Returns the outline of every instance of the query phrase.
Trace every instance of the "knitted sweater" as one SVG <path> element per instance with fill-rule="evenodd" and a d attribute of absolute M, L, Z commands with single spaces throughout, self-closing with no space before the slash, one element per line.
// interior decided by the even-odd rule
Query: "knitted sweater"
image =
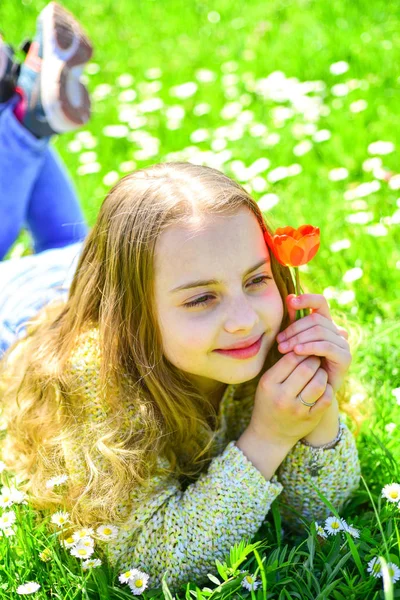
<path fill-rule="evenodd" d="M 244 410 L 242 401 L 235 400 L 236 385 L 228 385 L 219 407 L 213 457 L 207 471 L 185 489 L 174 475 L 153 478 L 139 509 L 128 514 L 124 526 L 119 528 L 118 538 L 108 543 L 109 557 L 112 563 L 120 559 L 120 572 L 136 567 L 150 574 L 149 587 L 158 587 L 165 572 L 168 585 L 174 589 L 190 580 L 200 585 L 208 580 L 206 574 L 216 572 L 215 559 L 224 560 L 229 553 L 230 546 L 244 538 L 252 538 L 261 526 L 273 502 L 277 497 L 307 520 L 322 520 L 330 513 L 313 488 L 314 484 L 339 512 L 345 501 L 359 485 L 360 466 L 354 437 L 341 418 L 342 438 L 333 449 L 322 450 L 307 446 L 300 442 L 295 445 L 269 482 L 234 443 L 250 422 L 251 410 Z M 79 376 L 82 403 L 86 408 L 89 422 L 101 419 L 104 412 L 104 402 L 99 389 L 98 373 L 100 361 L 98 330 L 94 328 L 81 334 L 68 362 L 71 373 Z M 65 459 L 71 477 L 84 477 L 85 470 L 78 439 L 76 451 Z M 292 510 L 281 509 L 283 525 L 295 526 L 300 532 L 304 529 L 300 519 Z M 132 492 L 132 498 L 141 498 L 142 490 L 135 488 Z M 121 505 L 129 506 L 129 499 L 121 500 Z M 127 420 L 135 416 L 127 414 Z"/>

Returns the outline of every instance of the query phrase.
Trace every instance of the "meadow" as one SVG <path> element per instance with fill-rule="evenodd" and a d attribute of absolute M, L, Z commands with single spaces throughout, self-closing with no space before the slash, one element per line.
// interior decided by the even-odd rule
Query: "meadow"
<path fill-rule="evenodd" d="M 354 350 L 350 376 L 359 385 L 350 402 L 355 410 L 364 409 L 365 417 L 356 436 L 363 475 L 359 489 L 345 505 L 337 532 L 325 524 L 306 523 L 295 535 L 286 533 L 276 508 L 270 513 L 255 539 L 234 547 L 224 563 L 217 565 L 206 588 L 189 582 L 175 598 L 252 598 L 274 600 L 371 600 L 400 598 L 400 171 L 398 153 L 400 142 L 400 11 L 396 0 L 332 0 L 210 1 L 102 0 L 85 3 L 67 0 L 62 4 L 79 18 L 92 40 L 96 51 L 84 74 L 92 99 L 93 116 L 83 130 L 57 137 L 52 141 L 68 168 L 82 202 L 89 225 L 94 223 L 101 202 L 112 185 L 124 174 L 155 162 L 186 161 L 215 167 L 238 181 L 251 193 L 274 228 L 310 223 L 321 228 L 321 248 L 313 260 L 299 270 L 306 289 L 326 295 L 334 318 L 348 325 Z M 19 598 L 18 587 L 31 580 L 41 588 L 24 590 L 35 598 L 131 599 L 132 593 L 107 562 L 84 564 L 59 544 L 60 524 L 37 525 L 32 509 L 17 496 L 5 502 L 12 481 L 5 468 L 1 474 L 0 524 L 0 599 Z M 33 36 L 37 14 L 46 4 L 42 1 L 1 0 L 0 27 L 7 41 L 17 47 L 23 38 Z M 9 254 L 15 257 L 30 252 L 30 237 L 24 231 Z M 161 589 L 144 588 L 143 598 L 173 598 L 166 585 Z M 6 535 L 7 512 L 15 511 L 15 534 Z M 96 551 L 87 557 L 96 560 Z"/>

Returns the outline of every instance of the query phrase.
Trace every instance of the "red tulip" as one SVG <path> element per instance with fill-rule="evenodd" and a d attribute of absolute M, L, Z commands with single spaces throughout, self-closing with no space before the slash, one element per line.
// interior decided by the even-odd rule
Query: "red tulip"
<path fill-rule="evenodd" d="M 298 229 L 288 226 L 282 228 L 278 228 L 272 237 L 267 231 L 264 235 L 266 243 L 277 259 L 282 265 L 296 267 L 306 264 L 314 257 L 318 250 L 320 245 L 320 229 L 311 225 L 301 225 Z"/>
<path fill-rule="evenodd" d="M 280 264 L 289 267 L 294 267 L 294 284 L 297 296 L 302 293 L 298 269 L 298 266 L 308 263 L 316 254 L 320 245 L 320 229 L 311 225 L 303 225 L 296 229 L 290 226 L 283 227 L 276 230 L 275 234 L 271 235 L 268 231 L 263 232 L 266 243 Z M 306 315 L 306 309 L 296 311 L 296 320 Z"/>

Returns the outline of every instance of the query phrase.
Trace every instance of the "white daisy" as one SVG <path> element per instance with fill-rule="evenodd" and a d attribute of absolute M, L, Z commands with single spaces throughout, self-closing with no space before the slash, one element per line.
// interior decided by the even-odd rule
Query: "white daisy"
<path fill-rule="evenodd" d="M 24 492 L 18 490 L 14 487 L 11 487 L 10 490 L 11 496 L 14 504 L 23 504 L 27 505 L 28 504 L 26 500 L 27 496 Z"/>
<path fill-rule="evenodd" d="M 3 530 L 8 528 L 14 524 L 16 519 L 16 515 L 13 511 L 9 511 L 4 513 L 3 513 L 0 518 L 0 530 L 3 529 Z"/>
<path fill-rule="evenodd" d="M 66 523 L 70 521 L 69 518 L 69 513 L 67 512 L 60 511 L 55 513 L 54 513 L 51 518 L 51 522 L 61 527 Z"/>
<path fill-rule="evenodd" d="M 347 525 L 347 528 L 345 529 L 351 536 L 355 538 L 359 538 L 360 536 L 360 531 L 353 526 L 354 525 Z"/>
<path fill-rule="evenodd" d="M 319 536 L 323 538 L 327 538 L 328 536 L 326 532 L 324 530 L 322 526 L 317 523 L 319 522 L 315 522 L 316 531 Z"/>
<path fill-rule="evenodd" d="M 1 495 L 0 497 L 4 503 L 5 503 L 9 506 L 11 501 L 11 504 L 15 503 L 16 504 L 23 504 L 21 503 L 27 504 L 26 499 L 26 495 L 24 492 L 17 490 L 15 486 L 8 487 L 4 485 L 1 489 Z"/>
<path fill-rule="evenodd" d="M 35 593 L 41 586 L 38 583 L 34 582 L 26 582 L 28 583 L 19 586 L 16 590 L 18 594 L 22 595 Z"/>
<path fill-rule="evenodd" d="M 367 565 L 367 570 L 373 577 L 377 578 L 382 576 L 381 564 L 378 557 L 375 557 L 369 561 Z"/>
<path fill-rule="evenodd" d="M 67 537 L 69 538 L 61 539 L 60 541 L 60 545 L 68 549 L 76 545 L 76 543 L 72 536 Z"/>
<path fill-rule="evenodd" d="M 94 547 L 95 543 L 94 539 L 89 536 L 87 536 L 85 537 L 80 539 L 76 542 L 76 546 L 80 545 L 81 546 L 90 547 Z"/>
<path fill-rule="evenodd" d="M 56 486 L 63 484 L 64 482 L 68 480 L 68 475 L 64 474 L 65 475 L 61 475 L 53 477 L 46 482 L 46 488 L 51 489 Z"/>
<path fill-rule="evenodd" d="M 328 534 L 333 535 L 339 532 L 339 531 L 343 530 L 343 525 L 342 520 L 332 516 L 333 517 L 328 517 L 325 522 L 324 529 L 326 530 Z"/>
<path fill-rule="evenodd" d="M 87 570 L 90 568 L 94 568 L 100 566 L 102 563 L 100 559 L 88 559 L 82 562 L 82 568 L 83 570 Z"/>
<path fill-rule="evenodd" d="M 111 539 L 116 539 L 116 538 L 118 534 L 118 528 L 112 525 L 109 524 L 100 526 L 96 529 L 96 533 L 101 540 L 107 541 Z"/>
<path fill-rule="evenodd" d="M 367 149 L 369 154 L 376 155 L 385 155 L 390 153 L 394 151 L 395 147 L 393 143 L 388 141 L 383 141 L 379 140 L 370 144 L 369 145 Z"/>
<path fill-rule="evenodd" d="M 9 528 L 5 528 L 4 530 L 0 529 L 0 536 L 10 537 L 14 535 L 16 535 L 16 531 L 11 527 Z"/>
<path fill-rule="evenodd" d="M 148 582 L 149 578 L 149 575 L 137 569 L 133 569 L 133 574 L 127 582 L 131 590 L 134 595 L 140 595 L 147 587 Z"/>
<path fill-rule="evenodd" d="M 334 75 L 339 75 L 343 74 L 349 70 L 349 64 L 345 61 L 339 61 L 330 65 L 330 72 Z"/>
<path fill-rule="evenodd" d="M 130 569 L 122 573 L 118 576 L 120 583 L 127 583 L 134 575 L 137 570 L 138 569 Z"/>
<path fill-rule="evenodd" d="M 400 579 L 400 568 L 395 563 L 391 562 L 389 562 L 388 565 L 388 569 L 393 583 Z"/>
<path fill-rule="evenodd" d="M 382 497 L 384 497 L 390 502 L 399 502 L 400 500 L 400 484 L 396 483 L 392 483 L 384 486 L 382 490 Z"/>
<path fill-rule="evenodd" d="M 0 507 L 4 509 L 10 507 L 13 503 L 12 497 L 11 494 L 2 492 L 0 495 Z"/>
<path fill-rule="evenodd" d="M 85 546 L 80 543 L 78 543 L 75 547 L 71 548 L 70 553 L 72 555 L 78 558 L 82 559 L 86 559 L 90 557 L 93 553 L 94 552 L 94 548 L 90 546 Z"/>
<path fill-rule="evenodd" d="M 73 533 L 72 538 L 77 542 L 84 538 L 88 537 L 89 536 L 94 535 L 94 531 L 93 528 L 83 528 Z"/>
<path fill-rule="evenodd" d="M 251 591 L 251 590 L 255 591 L 260 584 L 261 586 L 261 582 L 252 575 L 248 574 L 244 578 L 241 583 L 242 586 Z"/>
<path fill-rule="evenodd" d="M 360 533 L 358 529 L 356 529 L 353 525 L 349 525 L 344 519 L 341 519 L 343 527 L 343 531 L 348 533 L 353 537 L 358 538 L 360 537 Z"/>

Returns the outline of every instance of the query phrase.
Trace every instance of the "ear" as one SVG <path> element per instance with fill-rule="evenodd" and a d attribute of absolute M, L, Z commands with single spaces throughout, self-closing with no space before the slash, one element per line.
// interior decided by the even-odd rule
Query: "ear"
<path fill-rule="evenodd" d="M 287 309 L 288 311 L 290 323 L 292 323 L 295 321 L 296 315 L 296 311 L 291 304 L 291 299 L 296 297 L 296 294 L 289 294 L 286 298 Z"/>

